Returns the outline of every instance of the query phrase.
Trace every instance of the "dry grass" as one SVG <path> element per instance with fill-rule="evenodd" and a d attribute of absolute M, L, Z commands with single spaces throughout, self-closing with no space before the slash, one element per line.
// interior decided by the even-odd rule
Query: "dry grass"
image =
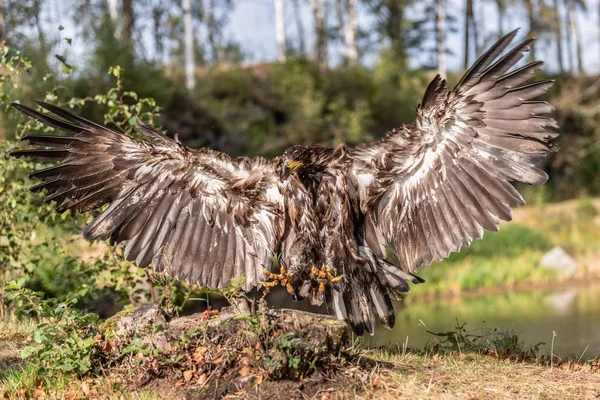
<path fill-rule="evenodd" d="M 483 399 L 594 399 L 600 395 L 600 374 L 587 368 L 576 371 L 562 368 L 550 368 L 527 363 L 517 363 L 504 361 L 485 356 L 453 357 L 449 356 L 441 357 L 434 355 L 433 357 L 412 355 L 390 357 L 380 357 L 376 351 L 369 355 L 376 359 L 381 358 L 395 366 L 383 369 L 375 376 L 377 389 L 373 394 L 375 398 L 468 399 L 472 398 Z"/>
<path fill-rule="evenodd" d="M 188 399 L 221 398 L 218 389 L 224 385 L 229 388 L 223 398 L 232 399 L 302 399 L 317 399 L 321 400 L 362 398 L 377 399 L 596 399 L 600 394 L 600 363 L 574 364 L 565 363 L 555 368 L 530 362 L 519 362 L 471 353 L 418 354 L 409 351 L 404 354 L 378 349 L 350 349 L 352 356 L 336 368 L 329 368 L 299 379 L 253 380 L 240 373 L 230 374 L 226 381 L 218 382 L 208 394 L 201 385 L 168 375 L 144 384 L 132 384 L 141 371 L 108 371 L 97 378 L 76 379 L 55 377 L 50 385 L 38 379 L 33 364 L 20 364 L 19 353 L 28 339 L 24 333 L 31 328 L 30 324 L 14 322 L 15 326 L 3 328 L 2 333 L 11 332 L 13 341 L 0 344 L 0 394 L 7 390 L 9 398 L 22 399 L 30 398 L 95 399 Z"/>

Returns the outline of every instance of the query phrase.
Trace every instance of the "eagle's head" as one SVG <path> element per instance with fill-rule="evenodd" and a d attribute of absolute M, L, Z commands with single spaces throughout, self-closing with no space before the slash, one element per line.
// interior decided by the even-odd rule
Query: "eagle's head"
<path fill-rule="evenodd" d="M 327 166 L 331 158 L 331 149 L 312 144 L 308 146 L 298 145 L 288 148 L 283 154 L 281 158 L 281 170 L 282 178 L 285 179 L 292 174 L 302 177 L 308 175 L 315 175 L 321 173 Z"/>

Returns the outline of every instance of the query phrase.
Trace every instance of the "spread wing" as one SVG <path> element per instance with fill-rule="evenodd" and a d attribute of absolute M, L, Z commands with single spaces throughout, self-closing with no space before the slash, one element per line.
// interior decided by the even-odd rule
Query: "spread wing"
<path fill-rule="evenodd" d="M 152 263 L 155 269 L 201 286 L 224 287 L 232 277 L 246 276 L 246 289 L 251 288 L 264 280 L 263 268 L 270 269 L 281 236 L 283 199 L 277 185 L 278 179 L 273 163 L 260 158 L 250 159 L 246 158 L 232 159 L 225 154 L 207 149 L 193 150 L 138 121 L 139 131 L 145 140 L 140 140 L 93 123 L 50 104 L 39 102 L 41 106 L 61 118 L 39 112 L 22 105 L 13 104 L 18 110 L 55 129 L 68 132 L 72 136 L 26 136 L 21 139 L 42 147 L 18 151 L 12 154 L 59 164 L 29 174 L 42 182 L 30 190 L 36 191 L 47 190 L 46 202 L 55 201 L 59 212 L 70 210 L 84 212 L 109 204 L 82 233 L 88 239 L 109 239 L 113 243 L 126 242 L 125 255 L 128 260 L 135 260 L 140 268 Z"/>
<path fill-rule="evenodd" d="M 527 82 L 541 66 L 542 62 L 533 62 L 510 72 L 528 49 L 533 39 L 524 41 L 500 57 L 515 35 L 515 31 L 498 40 L 467 72 L 453 91 L 447 90 L 445 81 L 438 76 L 428 86 L 414 123 L 392 132 L 382 140 L 357 147 L 353 155 L 352 176 L 359 193 L 361 208 L 373 218 L 382 237 L 379 246 L 389 245 L 405 269 L 414 272 L 435 260 L 440 260 L 483 235 L 485 229 L 496 231 L 500 220 L 511 220 L 511 207 L 523 204 L 523 199 L 509 182 L 515 181 L 539 185 L 547 180 L 547 175 L 538 167 L 546 153 L 557 150 L 554 140 L 558 135 L 547 128 L 556 128 L 555 120 L 542 116 L 553 109 L 547 102 L 531 100 L 548 91 L 553 81 Z"/>

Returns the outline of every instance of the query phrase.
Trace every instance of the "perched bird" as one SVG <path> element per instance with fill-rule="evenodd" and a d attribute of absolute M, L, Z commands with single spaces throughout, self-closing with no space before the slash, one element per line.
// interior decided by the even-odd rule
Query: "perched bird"
<path fill-rule="evenodd" d="M 70 136 L 26 136 L 21 139 L 39 147 L 13 152 L 14 156 L 59 163 L 30 174 L 41 182 L 30 190 L 47 190 L 46 202 L 55 201 L 59 212 L 70 210 L 85 212 L 110 204 L 83 231 L 84 238 L 108 240 L 112 243 L 126 242 L 124 255 L 142 268 L 152 264 L 155 270 L 203 286 L 222 288 L 234 277 L 245 276 L 245 289 L 282 284 L 298 299 L 309 297 L 314 304 L 326 302 L 329 312 L 346 321 L 358 335 L 375 332 L 375 312 L 384 327 L 394 327 L 393 298 L 409 291 L 409 283 L 423 282 L 415 273 L 423 266 L 444 258 L 484 235 L 484 229 L 498 231 L 499 220 L 511 220 L 511 208 L 525 202 L 510 181 L 543 184 L 548 176 L 538 166 L 546 154 L 556 150 L 555 120 L 544 116 L 553 109 L 547 102 L 531 100 L 547 92 L 553 81 L 527 82 L 543 64 L 536 61 L 514 69 L 534 40 L 529 38 L 505 53 L 505 49 L 516 35 L 516 30 L 499 39 L 466 73 L 452 91 L 439 75 L 428 85 L 414 122 L 391 131 L 380 140 L 355 146 L 322 147 L 317 145 L 292 147 L 274 159 L 234 157 L 209 149 L 191 149 L 138 121 L 140 140 L 81 118 L 51 104 L 37 103 L 55 116 L 16 103 L 13 107 L 33 118 Z M 282 265 L 278 274 L 272 268 L 276 254 Z M 398 264 L 388 260 L 389 248 Z"/>

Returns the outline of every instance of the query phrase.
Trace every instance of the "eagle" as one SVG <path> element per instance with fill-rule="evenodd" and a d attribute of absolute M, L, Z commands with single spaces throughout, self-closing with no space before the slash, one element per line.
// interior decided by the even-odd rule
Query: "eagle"
<path fill-rule="evenodd" d="M 152 265 L 155 271 L 204 287 L 224 288 L 232 278 L 244 279 L 246 292 L 256 287 L 282 285 L 298 300 L 309 298 L 313 305 L 326 304 L 328 312 L 347 322 L 356 334 L 374 333 L 377 315 L 382 326 L 392 328 L 395 322 L 393 300 L 410 291 L 409 283 L 424 282 L 416 274 L 422 266 L 445 258 L 484 235 L 484 230 L 497 231 L 500 220 L 511 221 L 511 208 L 524 204 L 524 199 L 511 183 L 542 184 L 549 178 L 539 165 L 547 154 L 556 150 L 557 123 L 546 115 L 553 110 L 548 102 L 531 100 L 547 92 L 554 82 L 549 80 L 529 82 L 544 63 L 537 61 L 516 67 L 535 39 L 528 39 L 506 51 L 517 30 L 500 38 L 463 76 L 452 91 L 438 74 L 428 85 L 412 123 L 393 129 L 379 140 L 354 146 L 343 144 L 333 147 L 295 145 L 274 159 L 235 157 L 207 148 L 191 149 L 138 120 L 136 137 L 99 125 L 51 104 L 38 101 L 39 111 L 21 104 L 12 104 L 20 112 L 70 136 L 26 135 L 20 139 L 36 147 L 15 151 L 12 155 L 56 164 L 29 174 L 40 182 L 30 190 L 47 192 L 46 202 L 56 202 L 57 211 L 87 212 L 104 207 L 82 233 L 87 240 L 109 240 L 112 245 L 124 242 L 124 256 L 141 267 Z"/>

